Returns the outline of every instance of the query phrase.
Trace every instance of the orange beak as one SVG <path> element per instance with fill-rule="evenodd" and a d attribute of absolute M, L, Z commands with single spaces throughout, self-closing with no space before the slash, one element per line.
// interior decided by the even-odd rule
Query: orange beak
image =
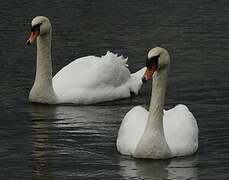
<path fill-rule="evenodd" d="M 39 31 L 32 31 L 29 38 L 26 42 L 27 45 L 29 45 L 33 44 L 36 40 L 37 36 L 39 35 Z"/>
<path fill-rule="evenodd" d="M 154 73 L 157 69 L 157 64 L 153 64 L 151 68 L 149 68 L 151 69 L 147 68 L 145 73 L 144 74 L 143 78 L 142 79 L 143 82 L 148 82 L 146 81 L 151 80 Z"/>

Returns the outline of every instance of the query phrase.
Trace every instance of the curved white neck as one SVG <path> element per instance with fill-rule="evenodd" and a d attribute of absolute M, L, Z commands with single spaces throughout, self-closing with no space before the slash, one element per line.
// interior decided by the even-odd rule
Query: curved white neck
<path fill-rule="evenodd" d="M 147 127 L 150 127 L 156 130 L 156 131 L 160 131 L 163 135 L 163 113 L 165 97 L 167 81 L 167 73 L 168 75 L 167 69 L 164 69 L 159 72 L 155 72 L 154 77 L 153 75 L 152 89 L 150 106 L 149 111 L 149 115 L 147 125 Z"/>
<path fill-rule="evenodd" d="M 46 36 L 40 37 L 37 38 L 37 67 L 36 74 L 35 83 L 39 82 L 40 83 L 47 83 L 52 84 L 52 69 L 51 52 L 51 35 L 47 34 Z"/>
<path fill-rule="evenodd" d="M 148 120 L 142 137 L 136 149 L 135 153 L 138 157 L 145 158 L 162 159 L 170 157 L 170 151 L 167 143 L 164 136 L 163 123 L 163 113 L 165 97 L 166 88 L 168 72 L 167 68 L 165 68 L 155 72 L 153 76 L 152 91 L 151 100 L 150 104 Z"/>
<path fill-rule="evenodd" d="M 35 102 L 46 103 L 55 103 L 56 99 L 56 97 L 53 89 L 52 80 L 52 70 L 51 51 L 51 32 L 47 34 L 42 36 L 38 36 L 37 41 L 37 65 L 35 81 L 29 97 L 31 101 Z"/>

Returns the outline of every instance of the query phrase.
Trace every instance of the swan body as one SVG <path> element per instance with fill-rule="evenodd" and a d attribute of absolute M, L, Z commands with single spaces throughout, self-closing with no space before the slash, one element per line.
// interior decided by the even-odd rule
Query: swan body
<path fill-rule="evenodd" d="M 32 29 L 31 35 L 27 43 L 30 44 L 37 40 L 37 68 L 35 82 L 30 92 L 29 99 L 30 101 L 34 102 L 50 104 L 66 103 L 81 104 L 90 104 L 107 101 L 130 97 L 131 92 L 137 94 L 142 85 L 141 77 L 144 73 L 144 68 L 135 73 L 131 74 L 128 68 L 127 62 L 127 58 L 123 58 L 123 56 L 119 56 L 108 51 L 107 54 L 101 57 L 91 56 L 82 57 L 75 60 L 63 68 L 52 78 L 51 48 L 51 24 L 47 18 L 43 16 L 37 16 L 32 21 Z"/>
<path fill-rule="evenodd" d="M 190 155 L 196 152 L 198 148 L 198 128 L 196 120 L 193 115 L 185 105 L 180 104 L 169 110 L 163 110 L 164 104 L 164 99 L 166 86 L 167 68 L 169 64 L 169 57 L 167 51 L 162 48 L 154 48 L 149 52 L 148 57 L 150 59 L 160 55 L 157 69 L 154 69 L 153 66 L 148 69 L 155 71 L 151 73 L 146 71 L 144 78 L 149 79 L 153 76 L 153 83 L 151 103 L 149 112 L 141 106 L 137 106 L 133 108 L 127 113 L 122 121 L 118 134 L 116 145 L 119 152 L 124 155 L 128 155 L 140 158 L 165 159 L 177 156 L 185 156 Z"/>
<path fill-rule="evenodd" d="M 176 156 L 180 156 L 191 155 L 197 150 L 198 146 L 198 139 L 195 134 L 198 134 L 198 129 L 196 121 L 192 113 L 188 110 L 187 106 L 180 104 L 169 110 L 164 110 L 163 122 L 165 138 L 171 151 L 172 157 Z M 119 133 L 117 141 L 117 147 L 119 152 L 126 155 L 131 155 L 133 156 L 137 146 L 143 134 L 148 119 L 149 112 L 144 108 L 140 106 L 136 106 L 127 113 L 122 121 L 122 124 L 119 130 Z"/>
<path fill-rule="evenodd" d="M 77 104 L 87 104 L 108 101 L 116 99 L 125 98 L 130 97 L 131 92 L 137 94 L 142 84 L 141 81 L 141 77 L 144 72 L 144 68 L 137 73 L 131 74 L 127 67 L 126 61 L 128 61 L 121 56 L 118 56 L 108 51 L 106 55 L 101 57 L 89 56 L 77 59 L 62 69 L 54 76 L 53 81 L 53 85 L 55 92 L 58 96 L 59 101 L 63 103 L 67 103 L 69 102 Z"/>

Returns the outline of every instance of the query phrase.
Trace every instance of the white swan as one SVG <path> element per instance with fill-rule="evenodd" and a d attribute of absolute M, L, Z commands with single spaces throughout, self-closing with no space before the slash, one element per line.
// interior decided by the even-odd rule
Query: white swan
<path fill-rule="evenodd" d="M 190 155 L 196 152 L 198 148 L 198 127 L 195 118 L 185 105 L 178 105 L 172 109 L 163 112 L 168 70 L 170 62 L 170 58 L 168 52 L 162 48 L 157 47 L 150 50 L 148 54 L 148 58 L 146 63 L 147 69 L 142 80 L 145 81 L 150 80 L 153 76 L 152 94 L 149 112 L 140 106 L 135 107 L 127 113 L 122 121 L 118 134 L 116 145 L 119 152 L 124 155 L 130 155 L 139 158 L 165 159 L 177 156 L 183 156 Z"/>
<path fill-rule="evenodd" d="M 69 64 L 63 68 L 52 78 L 51 46 L 51 36 L 52 28 L 49 19 L 43 16 L 37 16 L 32 21 L 31 35 L 27 41 L 27 44 L 33 44 L 37 39 L 37 65 L 35 81 L 29 95 L 29 100 L 32 102 L 51 104 L 65 103 L 84 104 L 89 104 L 113 100 L 130 97 L 131 92 L 137 94 L 142 84 L 141 77 L 144 73 L 144 68 L 133 74 L 131 74 L 127 67 L 127 59 L 109 52 L 104 56 L 100 57 L 90 56 L 79 58 Z"/>

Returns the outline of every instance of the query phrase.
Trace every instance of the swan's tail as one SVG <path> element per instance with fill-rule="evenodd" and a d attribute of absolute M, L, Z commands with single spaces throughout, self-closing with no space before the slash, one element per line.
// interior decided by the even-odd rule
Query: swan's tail
<path fill-rule="evenodd" d="M 142 80 L 142 78 L 146 69 L 146 67 L 143 68 L 136 72 L 132 74 L 131 73 L 130 84 L 130 88 L 131 92 L 133 92 L 137 95 L 139 91 L 140 90 L 143 83 Z"/>
<path fill-rule="evenodd" d="M 121 65 L 126 66 L 124 67 L 128 67 L 127 60 L 128 62 L 128 57 L 124 58 L 123 55 L 119 55 L 115 53 L 108 51 L 107 52 L 103 57 L 102 55 L 102 59 L 107 60 L 113 60 L 117 62 Z"/>

